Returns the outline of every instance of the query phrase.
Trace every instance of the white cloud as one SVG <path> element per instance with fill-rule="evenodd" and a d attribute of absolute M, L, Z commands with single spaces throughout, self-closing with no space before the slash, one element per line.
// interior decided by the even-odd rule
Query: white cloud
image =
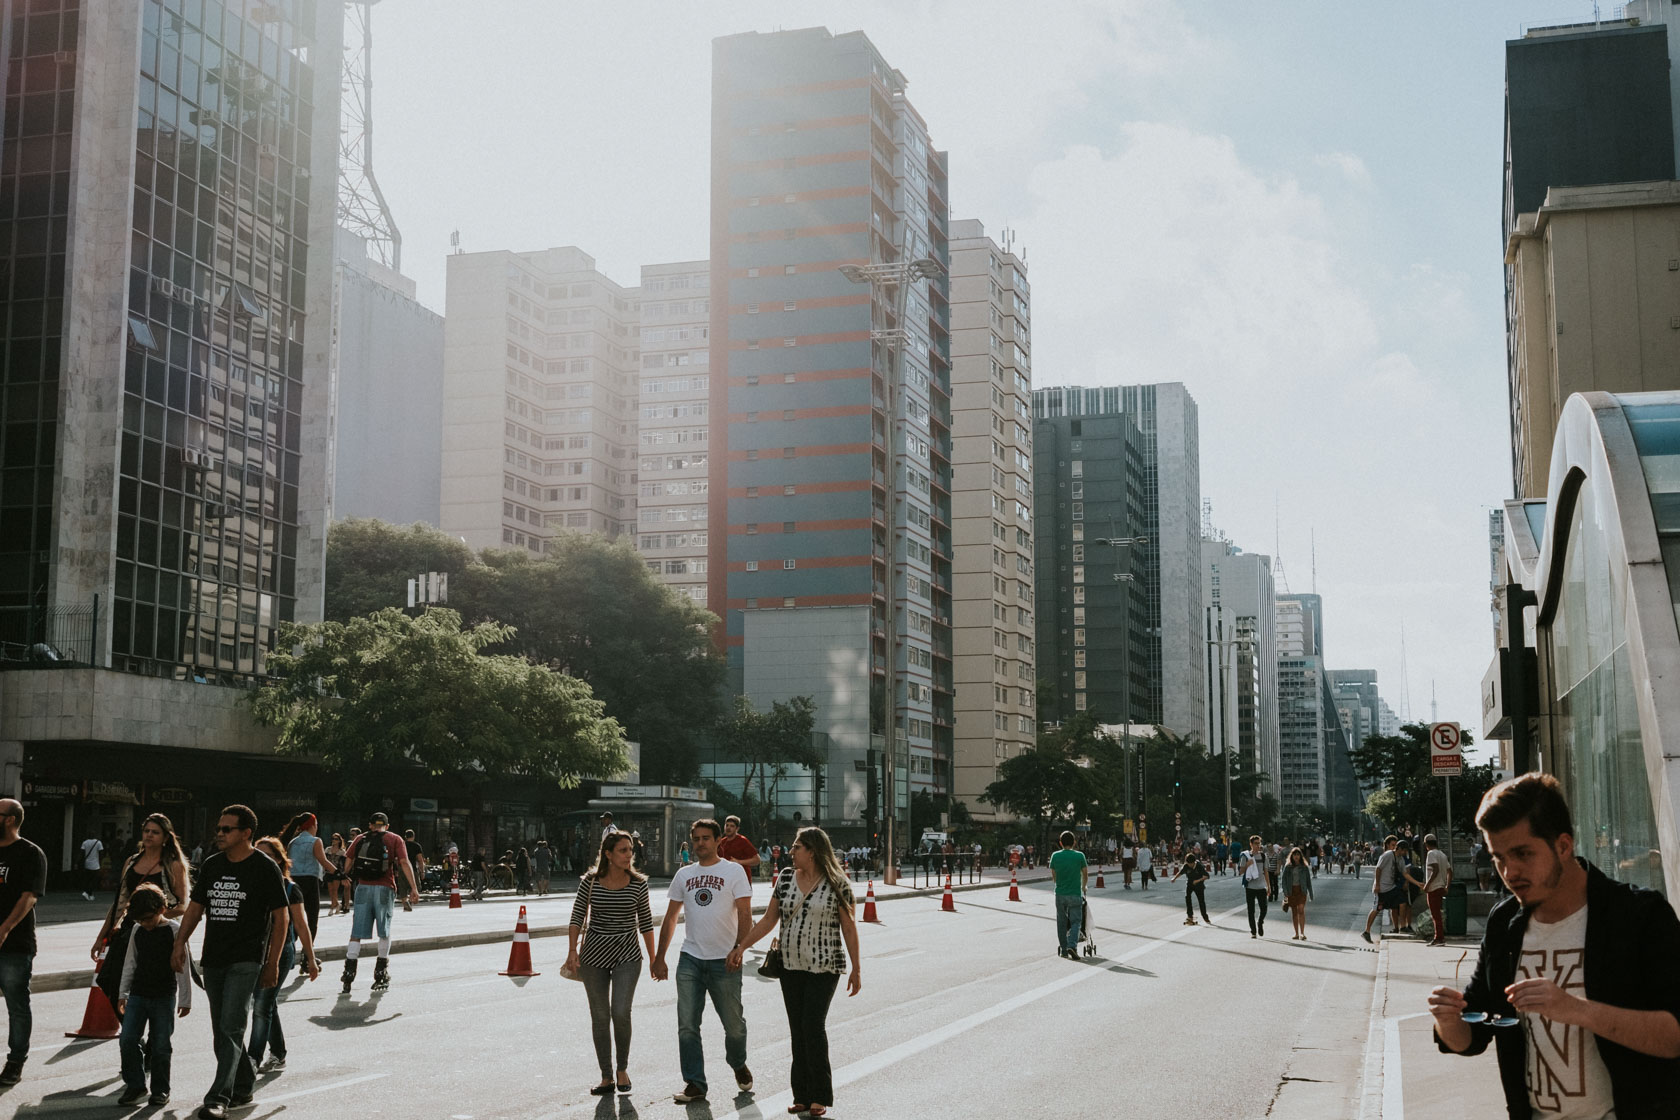
<path fill-rule="evenodd" d="M 1356 155 L 1345 152 L 1336 152 L 1319 155 L 1314 162 L 1319 166 L 1333 169 L 1351 184 L 1361 187 L 1368 187 L 1372 185 L 1371 175 L 1364 161 Z"/>

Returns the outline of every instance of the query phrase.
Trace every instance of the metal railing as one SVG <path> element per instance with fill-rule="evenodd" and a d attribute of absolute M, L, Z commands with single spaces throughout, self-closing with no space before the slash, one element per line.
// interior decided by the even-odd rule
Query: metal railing
<path fill-rule="evenodd" d="M 99 603 L 97 596 L 88 605 L 41 607 L 30 606 L 0 607 L 0 671 L 30 668 L 85 667 L 94 663 L 99 610 Z"/>

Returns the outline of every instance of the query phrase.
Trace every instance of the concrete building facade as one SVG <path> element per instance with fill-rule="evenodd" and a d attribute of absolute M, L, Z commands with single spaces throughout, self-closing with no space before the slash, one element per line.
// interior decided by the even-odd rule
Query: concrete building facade
<path fill-rule="evenodd" d="M 1233 773 L 1266 775 L 1261 792 L 1274 792 L 1280 775 L 1280 749 L 1277 668 L 1276 591 L 1270 556 L 1245 552 L 1226 539 L 1204 539 L 1202 544 L 1204 564 L 1203 581 L 1207 676 L 1206 706 L 1210 748 L 1217 753 L 1229 748 L 1237 755 Z"/>
<path fill-rule="evenodd" d="M 373 517 L 397 524 L 438 524 L 442 471 L 444 318 L 417 302 L 414 282 L 370 257 L 363 239 L 340 227 L 336 230 L 335 305 L 336 330 L 333 362 L 333 441 L 331 519 Z"/>
<path fill-rule="evenodd" d="M 1142 452 L 1141 523 L 1137 574 L 1144 586 L 1148 703 L 1148 720 L 1205 743 L 1206 679 L 1202 571 L 1198 419 L 1196 405 L 1181 383 L 1103 388 L 1051 387 L 1034 392 L 1034 416 L 1047 418 L 1126 414 L 1140 434 Z"/>
<path fill-rule="evenodd" d="M 646 558 L 648 567 L 674 589 L 704 607 L 707 603 L 710 496 L 709 492 L 710 414 L 710 270 L 706 260 L 644 265 L 641 272 L 640 382 L 637 427 L 637 548 Z"/>
<path fill-rule="evenodd" d="M 1330 779 L 1327 762 L 1325 732 L 1334 711 L 1326 711 L 1322 701 L 1326 693 L 1322 655 L 1322 599 L 1315 594 L 1285 593 L 1277 596 L 1276 603 L 1280 729 L 1280 767 L 1275 789 L 1281 810 L 1286 811 L 1329 803 Z"/>
<path fill-rule="evenodd" d="M 549 540 L 564 532 L 598 533 L 613 540 L 636 529 L 636 412 L 640 360 L 638 291 L 617 284 L 596 269 L 594 259 L 574 246 L 523 253 L 496 250 L 448 257 L 444 362 L 442 480 L 439 527 L 475 548 L 523 547 L 540 554 Z"/>
<path fill-rule="evenodd" d="M 953 736 L 950 339 L 947 157 L 931 145 L 927 126 L 908 99 L 904 75 L 889 65 L 863 34 L 811 29 L 722 37 L 713 43 L 711 323 L 711 409 L 726 435 L 711 448 L 708 606 L 723 617 L 721 638 L 735 691 L 745 690 L 744 611 L 863 606 L 872 608 L 870 668 L 883 684 L 892 657 L 900 815 L 910 789 L 948 797 L 952 789 Z M 851 283 L 840 267 L 932 260 L 932 273 L 886 288 Z M 888 643 L 886 597 L 894 599 L 895 634 Z"/>
<path fill-rule="evenodd" d="M 1034 545 L 1017 531 L 1035 532 L 1031 431 L 1030 292 L 1024 260 L 989 236 L 979 220 L 951 222 L 952 575 L 955 716 L 953 793 L 980 818 L 994 817 L 1000 810 L 977 799 L 996 777 L 997 764 L 1032 747 L 1036 734 L 1036 683 Z"/>
<path fill-rule="evenodd" d="M 5 316 L 0 321 L 0 455 L 7 477 L 0 498 L 0 792 L 28 791 L 33 834 L 43 839 L 55 869 L 68 866 L 64 837 L 102 831 L 126 843 L 145 809 L 166 803 L 191 823 L 215 771 L 206 720 L 235 748 L 261 754 L 269 745 L 221 718 L 235 708 L 215 685 L 247 686 L 261 675 L 278 625 L 320 617 L 329 490 L 331 301 L 342 9 L 264 6 L 259 14 L 213 7 L 164 14 L 159 5 L 44 2 L 7 6 L 6 158 L 0 166 L 0 280 Z M 176 788 L 156 785 L 158 773 L 182 775 Z M 199 720 L 165 717 L 200 709 Z"/>

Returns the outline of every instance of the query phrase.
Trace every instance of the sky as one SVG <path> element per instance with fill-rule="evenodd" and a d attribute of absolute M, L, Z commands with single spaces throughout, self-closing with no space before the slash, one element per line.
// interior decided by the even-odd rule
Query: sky
<path fill-rule="evenodd" d="M 1457 720 L 1479 734 L 1481 678 L 1492 657 L 1487 516 L 1510 492 L 1500 227 L 1504 44 L 1530 26 L 1591 20 L 1591 0 L 1223 4 L 978 0 L 821 3 L 522 0 L 387 0 L 374 8 L 374 167 L 404 237 L 403 269 L 440 312 L 451 232 L 468 252 L 578 245 L 619 283 L 636 284 L 641 264 L 708 256 L 710 40 L 720 35 L 813 26 L 864 31 L 909 81 L 909 96 L 950 158 L 951 216 L 1013 231 L 1033 288 L 1034 386 L 1182 381 L 1199 404 L 1202 491 L 1216 528 L 1247 551 L 1279 556 L 1286 588 L 1324 596 L 1326 661 L 1331 668 L 1375 668 L 1388 703 L 1415 720 Z"/>

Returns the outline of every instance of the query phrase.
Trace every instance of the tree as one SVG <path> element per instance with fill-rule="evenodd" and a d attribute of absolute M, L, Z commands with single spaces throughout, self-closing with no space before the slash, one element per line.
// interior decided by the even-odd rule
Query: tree
<path fill-rule="evenodd" d="M 812 742 L 815 706 L 811 696 L 798 696 L 786 702 L 774 701 L 769 712 L 759 712 L 745 695 L 737 698 L 733 712 L 716 727 L 716 741 L 724 759 L 743 764 L 740 802 L 745 811 L 739 815 L 757 818 L 748 820 L 749 830 L 762 833 L 769 822 L 769 779 L 785 777 L 789 766 L 801 766 L 820 772 L 827 758 Z M 750 797 L 756 783 L 758 797 Z"/>
<path fill-rule="evenodd" d="M 572 788 L 583 778 L 610 778 L 628 765 L 623 732 L 584 683 L 518 657 L 485 655 L 486 647 L 510 638 L 509 628 L 485 623 L 464 631 L 455 611 L 434 608 L 415 618 L 393 607 L 343 623 L 282 624 L 266 683 L 249 698 L 257 723 L 278 729 L 278 752 L 314 756 L 340 777 L 346 804 L 359 802 L 366 780 L 406 764 L 472 789 L 475 803 L 485 780 L 514 778 Z"/>
<path fill-rule="evenodd" d="M 1033 749 L 1007 759 L 998 765 L 998 776 L 980 797 L 984 801 L 1032 820 L 1041 843 L 1045 843 L 1051 824 L 1107 819 L 1117 805 L 1123 776 L 1120 745 L 1097 731 L 1097 723 L 1089 713 L 1080 713 L 1053 730 L 1043 732 Z"/>
<path fill-rule="evenodd" d="M 663 585 L 628 544 L 612 544 L 597 536 L 569 535 L 554 539 L 550 552 L 538 557 L 524 550 L 489 550 L 450 585 L 452 600 L 470 621 L 497 620 L 517 624 L 518 632 L 497 648 L 561 670 L 585 682 L 641 748 L 642 781 L 649 784 L 690 781 L 698 775 L 700 736 L 720 718 L 724 663 L 710 640 L 716 617 Z"/>
<path fill-rule="evenodd" d="M 375 519 L 349 519 L 330 526 L 325 557 L 324 619 L 345 623 L 352 618 L 406 603 L 406 581 L 423 572 L 447 572 L 453 579 L 474 563 L 474 553 L 464 542 L 423 523 L 400 527 Z"/>
<path fill-rule="evenodd" d="M 328 538 L 326 618 L 339 622 L 405 602 L 406 580 L 423 571 L 448 572 L 450 603 L 470 626 L 490 621 L 513 627 L 489 652 L 520 655 L 584 681 L 641 748 L 642 781 L 652 784 L 688 782 L 699 774 L 699 737 L 720 717 L 724 664 L 710 638 L 717 618 L 662 584 L 627 544 L 613 544 L 598 536 L 573 534 L 557 537 L 540 557 L 525 550 L 488 550 L 477 556 L 463 542 L 424 525 L 403 527 L 365 518 L 334 524 Z"/>
<path fill-rule="evenodd" d="M 1432 776 L 1427 724 L 1412 723 L 1403 725 L 1398 736 L 1368 736 L 1360 747 L 1350 752 L 1356 774 L 1362 786 L 1376 787 L 1367 799 L 1366 812 L 1393 831 L 1410 825 L 1418 833 L 1446 827 L 1446 781 Z M 1466 765 L 1462 777 L 1451 779 L 1452 818 L 1457 829 L 1469 830 L 1481 798 L 1495 783 L 1491 765 Z M 1462 738 L 1466 747 L 1473 741 L 1467 731 Z"/>

